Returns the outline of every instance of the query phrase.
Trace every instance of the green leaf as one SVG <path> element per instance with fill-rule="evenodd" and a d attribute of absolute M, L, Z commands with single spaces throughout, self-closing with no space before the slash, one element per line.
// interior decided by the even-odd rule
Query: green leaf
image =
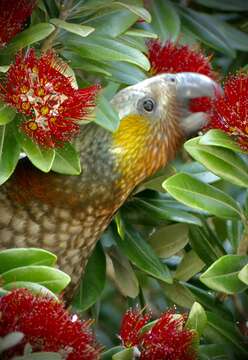
<path fill-rule="evenodd" d="M 131 27 L 138 19 L 138 15 L 132 12 L 127 9 L 119 8 L 114 8 L 110 9 L 107 9 L 97 12 L 94 17 L 90 18 L 89 20 L 83 23 L 91 26 L 95 28 L 95 34 L 93 35 L 108 36 L 114 38 L 118 37 Z"/>
<path fill-rule="evenodd" d="M 189 235 L 190 243 L 192 247 L 201 260 L 208 265 L 210 265 L 221 256 L 225 255 L 225 251 L 222 245 L 218 241 L 214 233 L 209 231 L 205 226 L 200 228 L 200 227 L 191 225 L 189 229 Z"/>
<path fill-rule="evenodd" d="M 13 289 L 24 288 L 30 290 L 31 292 L 40 296 L 43 296 L 52 298 L 56 300 L 58 300 L 58 299 L 54 293 L 47 288 L 46 287 L 34 282 L 24 281 L 13 281 L 15 282 L 11 282 L 3 286 L 4 289 L 10 291 L 15 290 Z"/>
<path fill-rule="evenodd" d="M 133 360 L 134 358 L 135 352 L 135 348 L 131 347 L 133 348 L 129 348 L 122 350 L 123 351 L 117 353 L 112 356 L 112 359 L 115 360 Z"/>
<path fill-rule="evenodd" d="M 214 129 L 210 129 L 207 133 L 200 137 L 199 138 L 199 143 L 202 145 L 211 145 L 215 146 L 222 147 L 238 152 L 242 153 L 242 152 L 246 153 L 240 147 L 237 143 L 236 141 L 232 140 L 232 138 L 224 132 L 220 130 Z"/>
<path fill-rule="evenodd" d="M 124 349 L 124 347 L 122 346 L 116 346 L 112 348 L 103 352 L 101 355 L 101 360 L 112 360 L 112 356 L 117 353 L 118 353 Z"/>
<path fill-rule="evenodd" d="M 16 166 L 19 159 L 20 149 L 20 147 L 13 135 L 12 127 L 12 123 L 6 125 L 0 126 L 0 185 L 4 183 L 11 176 L 14 171 Z"/>
<path fill-rule="evenodd" d="M 71 23 L 65 21 L 57 18 L 54 18 L 49 20 L 50 22 L 51 23 L 60 28 L 65 30 L 83 37 L 86 37 L 93 32 L 94 32 L 95 29 L 93 27 L 79 24 Z"/>
<path fill-rule="evenodd" d="M 230 196 L 218 189 L 210 185 L 203 183 L 191 176 L 187 174 L 181 173 L 173 176 L 167 180 L 163 183 L 163 187 L 175 198 L 183 203 L 194 208 L 206 211 L 221 218 L 228 219 L 232 218 L 236 219 L 240 219 L 240 209 L 238 205 Z"/>
<path fill-rule="evenodd" d="M 79 291 L 75 299 L 74 304 L 81 312 L 86 310 L 98 301 L 101 295 L 105 285 L 106 271 L 106 260 L 104 252 L 102 247 L 100 243 L 98 242 L 91 256 L 88 261 L 83 277 L 81 280 L 80 285 Z"/>
<path fill-rule="evenodd" d="M 139 232 L 135 231 L 131 226 L 126 224 L 124 228 L 124 237 L 122 240 L 120 236 L 116 236 L 116 240 L 119 247 L 134 265 L 148 274 L 167 283 L 172 283 L 171 275 L 166 265 L 161 262 L 154 252 L 152 248 L 142 237 Z"/>
<path fill-rule="evenodd" d="M 191 308 L 194 302 L 195 302 L 195 298 L 191 291 L 184 286 L 185 285 L 174 280 L 173 284 L 164 284 L 166 283 L 161 284 L 161 286 L 164 291 L 165 296 L 174 304 L 175 304 L 184 308 Z"/>
<path fill-rule="evenodd" d="M 200 357 L 199 360 L 232 360 L 230 352 L 228 352 L 228 350 L 225 344 L 211 344 L 209 345 L 200 345 L 199 349 L 199 353 Z"/>
<path fill-rule="evenodd" d="M 77 152 L 73 146 L 69 143 L 65 143 L 62 148 L 57 148 L 55 151 L 55 156 L 51 169 L 52 170 L 59 173 L 69 175 L 78 175 L 81 173 L 81 169 L 80 158 Z"/>
<path fill-rule="evenodd" d="M 119 127 L 120 119 L 118 113 L 113 107 L 109 101 L 102 95 L 98 98 L 97 103 L 97 107 L 96 109 L 94 122 L 101 126 L 107 130 L 113 132 Z"/>
<path fill-rule="evenodd" d="M 152 200 L 146 201 L 146 199 L 140 198 L 135 198 L 134 202 L 136 207 L 146 211 L 151 216 L 156 218 L 160 220 L 170 220 L 178 222 L 181 222 L 189 224 L 195 224 L 201 226 L 201 220 L 195 216 L 188 212 L 174 207 L 169 201 L 161 200 Z"/>
<path fill-rule="evenodd" d="M 158 34 L 161 41 L 165 41 L 170 40 L 175 41 L 179 35 L 180 31 L 180 18 L 175 8 L 172 3 L 168 0 L 155 0 L 157 1 L 152 1 L 150 7 L 150 11 L 152 16 L 152 20 L 151 27 L 157 35 Z"/>
<path fill-rule="evenodd" d="M 12 359 L 14 360 L 63 360 L 62 356 L 58 353 L 52 352 L 36 352 L 34 353 L 26 354 L 22 356 L 17 356 Z"/>
<path fill-rule="evenodd" d="M 122 43 L 122 42 L 115 39 L 105 37 L 97 36 L 91 36 L 80 40 L 74 38 L 68 39 L 67 43 L 67 47 L 77 53 L 82 57 L 91 59 L 99 61 L 122 61 L 134 64 L 139 66 L 148 72 L 150 65 L 148 59 L 140 51 Z"/>
<path fill-rule="evenodd" d="M 239 186 L 248 187 L 248 166 L 240 156 L 235 152 L 229 149 L 219 148 L 221 147 L 210 145 L 212 146 L 204 145 L 200 145 L 200 137 L 189 140 L 186 142 L 184 146 L 188 153 L 195 159 L 201 163 L 207 168 L 222 178 L 234 184 Z"/>
<path fill-rule="evenodd" d="M 4 55 L 13 54 L 17 52 L 19 50 L 34 43 L 38 42 L 44 39 L 50 35 L 55 29 L 54 25 L 47 23 L 39 23 L 41 24 L 32 25 L 32 26 L 16 35 L 13 39 L 2 52 L 1 55 L 4 54 Z"/>
<path fill-rule="evenodd" d="M 16 111 L 12 108 L 6 104 L 1 101 L 0 102 L 0 125 L 4 125 L 10 122 L 14 119 L 16 115 Z"/>
<path fill-rule="evenodd" d="M 174 275 L 174 278 L 181 281 L 187 281 L 193 277 L 196 274 L 201 271 L 205 264 L 196 253 L 194 250 L 190 250 L 189 252 L 185 253 L 182 260 L 178 266 Z"/>
<path fill-rule="evenodd" d="M 142 70 L 138 67 L 135 65 L 119 61 L 117 62 L 109 62 L 103 65 L 105 70 L 110 73 L 111 77 L 112 75 L 111 81 L 112 79 L 114 80 L 127 85 L 133 85 L 137 83 L 146 79 L 147 77 L 143 70 Z"/>
<path fill-rule="evenodd" d="M 151 22 L 151 16 L 149 12 L 143 7 L 130 4 L 130 3 L 120 1 L 116 1 L 111 5 L 115 5 L 114 4 L 122 6 L 126 8 L 130 11 L 132 12 L 140 18 L 144 20 L 149 23 Z"/>
<path fill-rule="evenodd" d="M 210 288 L 219 291 L 226 293 L 231 294 L 237 293 L 243 291 L 247 288 L 247 285 L 242 282 L 238 277 L 239 273 L 243 266 L 248 263 L 248 256 L 229 255 L 225 255 L 213 263 L 200 277 L 201 282 Z"/>
<path fill-rule="evenodd" d="M 195 302 L 192 307 L 191 309 L 186 323 L 185 326 L 190 329 L 196 330 L 199 336 L 201 336 L 207 324 L 207 316 L 205 311 L 203 307 L 197 302 Z"/>
<path fill-rule="evenodd" d="M 3 337 L 0 337 L 0 354 L 6 350 L 17 345 L 19 343 L 20 343 L 24 336 L 25 335 L 21 332 L 17 331 L 13 332 L 12 332 Z"/>
<path fill-rule="evenodd" d="M 14 133 L 17 140 L 19 144 L 29 159 L 33 164 L 35 166 L 39 169 L 44 172 L 49 172 L 51 169 L 54 159 L 55 155 L 55 151 L 52 149 L 46 149 L 41 147 L 25 135 L 20 128 L 21 118 L 20 118 L 15 121 L 15 126 Z"/>
<path fill-rule="evenodd" d="M 148 178 L 136 188 L 135 193 L 136 194 L 146 189 L 149 189 L 159 191 L 161 192 L 165 190 L 163 189 L 162 185 L 162 182 L 167 178 L 175 174 L 175 170 L 172 166 L 168 165 L 167 166 L 156 172 L 152 177 Z"/>
<path fill-rule="evenodd" d="M 122 294 L 126 297 L 132 298 L 136 298 L 139 293 L 139 283 L 134 271 L 130 263 L 126 257 L 119 251 L 117 247 L 112 246 L 108 252 L 109 256 L 107 257 L 108 271 L 108 275 Z"/>
<path fill-rule="evenodd" d="M 244 341 L 241 335 L 237 329 L 234 321 L 230 321 L 224 320 L 221 316 L 211 312 L 207 312 L 208 325 L 204 332 L 204 337 L 206 333 L 206 330 L 210 329 L 214 331 L 214 339 L 211 340 L 215 341 L 216 339 L 216 334 L 221 336 L 222 344 L 225 343 L 227 344 L 240 355 L 241 354 L 247 358 L 248 354 L 247 346 L 244 343 L 243 347 L 242 344 Z M 236 358 L 239 359 L 240 357 Z"/>
<path fill-rule="evenodd" d="M 236 55 L 235 51 L 229 46 L 228 40 L 223 33 L 218 27 L 215 22 L 213 17 L 209 15 L 184 8 L 180 10 L 180 12 L 183 18 L 183 21 L 185 24 L 194 35 L 207 45 L 223 53 L 229 57 L 234 58 Z"/>
<path fill-rule="evenodd" d="M 125 35 L 137 37 L 141 37 L 148 38 L 157 39 L 158 37 L 159 36 L 155 33 L 148 31 L 140 29 L 130 29 L 125 32 Z"/>
<path fill-rule="evenodd" d="M 70 282 L 70 277 L 63 272 L 57 269 L 51 267 L 45 266 L 31 265 L 29 266 L 25 266 L 16 268 L 8 271 L 1 274 L 1 280 L 4 281 L 4 285 L 14 282 L 22 281 L 29 282 L 35 282 L 39 284 L 44 286 L 53 292 L 58 293 L 62 291 Z"/>
<path fill-rule="evenodd" d="M 34 248 L 14 248 L 0 251 L 0 274 L 12 269 L 25 266 L 32 265 L 41 265 L 52 266 L 56 263 L 57 257 L 52 253 L 42 249 Z"/>
<path fill-rule="evenodd" d="M 215 9 L 227 11 L 248 11 L 248 3 L 245 1 L 247 0 L 227 0 L 223 1 L 217 0 L 194 0 L 196 3 Z"/>
<path fill-rule="evenodd" d="M 248 285 L 248 264 L 244 266 L 240 271 L 238 275 L 238 277 L 244 284 Z"/>
<path fill-rule="evenodd" d="M 167 258 L 177 253 L 185 247 L 188 242 L 188 228 L 186 224 L 174 224 L 160 228 L 159 228 L 152 234 L 149 240 L 150 244 L 157 255 L 161 258 Z"/>

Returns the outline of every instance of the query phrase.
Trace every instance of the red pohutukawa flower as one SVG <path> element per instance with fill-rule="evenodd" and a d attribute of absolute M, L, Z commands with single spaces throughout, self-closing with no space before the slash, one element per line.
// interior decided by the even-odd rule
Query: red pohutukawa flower
<path fill-rule="evenodd" d="M 21 113 L 25 114 L 25 118 L 21 125 L 23 131 L 36 142 L 46 147 L 54 147 L 58 146 L 62 143 L 68 141 L 79 132 L 79 125 L 76 120 L 81 120 L 92 110 L 98 86 L 93 86 L 82 89 L 75 88 L 71 77 L 65 74 L 67 65 L 57 58 L 54 52 L 50 51 L 43 54 L 40 58 L 36 57 L 34 50 L 32 49 L 25 54 L 20 53 L 16 56 L 15 63 L 11 65 L 1 85 L 0 91 L 2 99 Z"/>
<path fill-rule="evenodd" d="M 126 346 L 126 338 L 129 346 L 137 346 L 140 353 L 140 360 L 195 360 L 197 357 L 194 347 L 196 336 L 195 332 L 186 328 L 185 327 L 185 323 L 186 317 L 182 315 L 176 314 L 172 311 L 168 311 L 161 316 L 147 331 L 140 331 L 143 326 L 148 322 L 148 318 L 143 321 L 143 325 L 139 318 L 140 315 L 142 321 L 142 315 L 135 310 L 128 310 L 123 319 L 120 336 L 124 345 Z M 138 338 L 136 334 L 136 333 L 138 333 Z"/>
<path fill-rule="evenodd" d="M 218 128 L 224 131 L 238 141 L 242 148 L 248 151 L 248 80 L 248 74 L 240 73 L 241 74 L 233 75 L 229 76 L 225 82 L 224 87 L 224 94 L 217 96 L 213 103 L 213 111 L 210 123 L 208 128 Z"/>
<path fill-rule="evenodd" d="M 158 40 L 153 40 L 148 43 L 148 55 L 151 65 L 151 74 L 154 75 L 162 73 L 196 72 L 207 76 L 213 79 L 216 79 L 216 75 L 212 68 L 209 57 L 205 56 L 205 54 L 199 50 L 193 49 L 186 45 L 181 45 L 168 41 L 163 44 Z M 195 112 L 201 111 L 205 112 L 211 110 L 211 100 L 205 96 L 201 98 L 195 99 L 190 102 L 190 111 Z"/>
<path fill-rule="evenodd" d="M 147 324 L 151 317 L 150 313 L 143 314 L 145 313 L 137 308 L 135 310 L 131 309 L 127 310 L 122 320 L 122 322 L 120 332 L 120 338 L 122 341 L 123 345 L 127 347 L 131 347 L 137 345 L 138 345 L 140 337 L 141 336 L 140 331 L 143 326 Z"/>
<path fill-rule="evenodd" d="M 30 344 L 32 348 L 33 352 L 46 351 L 57 352 L 61 354 L 64 360 L 96 360 L 100 358 L 100 348 L 95 339 L 89 327 L 89 322 L 76 319 L 65 310 L 62 304 L 52 299 L 35 295 L 24 289 L 18 289 L 0 298 L 0 336 L 4 336 L 14 331 L 22 332 L 24 335 L 22 342 L 10 350 L 6 350 L 0 359 L 9 359 L 14 356 L 23 354 L 23 351 L 26 344 Z"/>
<path fill-rule="evenodd" d="M 0 48 L 6 45 L 16 34 L 22 30 L 25 23 L 32 12 L 36 2 L 36 0 L 1 0 L 0 3 Z"/>

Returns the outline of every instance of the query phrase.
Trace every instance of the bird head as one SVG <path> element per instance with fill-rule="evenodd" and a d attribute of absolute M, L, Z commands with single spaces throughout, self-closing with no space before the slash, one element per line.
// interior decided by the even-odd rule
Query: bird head
<path fill-rule="evenodd" d="M 167 161 L 175 156 L 176 151 L 185 138 L 190 136 L 202 128 L 207 123 L 207 116 L 203 113 L 197 113 L 191 114 L 188 109 L 188 104 L 190 99 L 201 97 L 214 97 L 216 93 L 222 91 L 219 85 L 207 76 L 200 74 L 187 72 L 189 73 L 167 74 L 160 74 L 128 87 L 118 92 L 112 100 L 112 104 L 118 112 L 121 120 L 120 125 L 116 132 L 112 136 L 112 146 L 111 150 L 117 157 L 119 166 L 128 179 L 136 183 L 148 176 L 152 175 L 158 169 L 166 165 Z"/>

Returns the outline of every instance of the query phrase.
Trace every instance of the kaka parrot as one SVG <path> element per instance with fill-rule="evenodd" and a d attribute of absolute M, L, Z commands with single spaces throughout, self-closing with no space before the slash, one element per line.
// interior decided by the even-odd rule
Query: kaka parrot
<path fill-rule="evenodd" d="M 198 131 L 206 122 L 206 115 L 202 113 L 190 114 L 187 108 L 190 99 L 205 96 L 213 98 L 219 86 L 207 76 L 194 73 L 179 73 L 177 74 L 161 74 L 119 91 L 112 100 L 112 104 L 119 114 L 121 120 L 119 128 L 112 133 L 93 123 L 85 125 L 76 141 L 76 147 L 80 155 L 83 170 L 80 176 L 61 175 L 53 172 L 43 173 L 33 166 L 26 157 L 21 159 L 13 175 L 0 189 L 0 249 L 19 247 L 39 247 L 57 254 L 59 268 L 71 276 L 73 288 L 77 285 L 90 255 L 97 241 L 107 227 L 114 215 L 137 185 L 163 167 L 172 159 L 185 138 Z"/>

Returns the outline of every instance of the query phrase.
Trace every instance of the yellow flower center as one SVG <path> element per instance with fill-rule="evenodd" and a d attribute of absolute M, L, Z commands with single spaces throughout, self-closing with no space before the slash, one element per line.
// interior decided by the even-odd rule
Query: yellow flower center
<path fill-rule="evenodd" d="M 49 107 L 45 105 L 46 106 L 42 106 L 40 111 L 43 116 L 48 114 L 49 112 Z"/>
<path fill-rule="evenodd" d="M 37 130 L 38 126 L 35 121 L 29 121 L 27 124 L 28 128 L 33 131 Z"/>
<path fill-rule="evenodd" d="M 22 105 L 22 109 L 24 110 L 28 110 L 30 107 L 30 103 L 28 102 L 23 102 Z"/>
<path fill-rule="evenodd" d="M 24 86 L 21 86 L 20 90 L 22 94 L 23 93 L 24 94 L 28 92 L 29 89 L 28 88 L 26 85 L 22 85 Z"/>
<path fill-rule="evenodd" d="M 44 96 L 45 95 L 45 91 L 43 87 L 39 87 L 41 88 L 38 88 L 37 92 L 38 96 Z"/>

